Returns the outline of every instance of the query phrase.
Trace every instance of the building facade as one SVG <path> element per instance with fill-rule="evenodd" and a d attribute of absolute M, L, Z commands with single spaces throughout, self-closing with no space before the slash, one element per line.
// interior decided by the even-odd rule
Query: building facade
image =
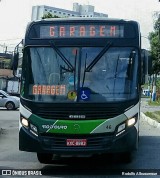
<path fill-rule="evenodd" d="M 94 11 L 94 6 L 90 5 L 81 5 L 77 3 L 73 3 L 73 9 L 72 11 L 64 9 L 53 7 L 43 5 L 39 6 L 33 6 L 32 9 L 32 14 L 31 19 L 32 21 L 37 20 L 41 20 L 44 15 L 50 13 L 54 16 L 55 15 L 59 17 L 108 17 L 108 15 L 106 14 L 95 12 Z"/>

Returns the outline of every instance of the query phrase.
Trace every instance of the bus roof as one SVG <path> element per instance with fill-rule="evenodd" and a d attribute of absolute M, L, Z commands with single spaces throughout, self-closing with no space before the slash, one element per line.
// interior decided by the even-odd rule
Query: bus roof
<path fill-rule="evenodd" d="M 30 23 L 34 22 L 32 23 L 37 22 L 50 22 L 54 21 L 58 22 L 57 21 L 61 22 L 62 21 L 67 21 L 65 22 L 70 21 L 74 21 L 72 22 L 77 21 L 105 21 L 112 22 L 110 21 L 117 22 L 133 22 L 137 23 L 136 21 L 124 19 L 113 18 L 101 17 L 68 17 L 64 18 L 50 18 L 39 20 L 33 21 Z"/>

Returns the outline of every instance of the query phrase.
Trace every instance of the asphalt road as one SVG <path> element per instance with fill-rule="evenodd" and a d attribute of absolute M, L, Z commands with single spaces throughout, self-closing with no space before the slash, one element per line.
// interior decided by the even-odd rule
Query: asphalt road
<path fill-rule="evenodd" d="M 134 157 L 132 162 L 128 164 L 125 163 L 119 159 L 113 159 L 109 156 L 104 158 L 100 157 L 95 159 L 96 158 L 67 158 L 55 163 L 51 165 L 40 164 L 38 161 L 35 153 L 21 152 L 18 149 L 18 129 L 19 111 L 9 111 L 0 109 L 0 169 L 30 169 L 28 170 L 34 169 L 43 171 L 44 170 L 50 170 L 54 176 L 53 177 L 88 177 L 112 177 L 114 175 L 106 176 L 109 174 L 118 171 L 118 174 L 121 174 L 121 172 L 133 174 L 138 172 L 136 171 L 145 172 L 152 172 L 157 173 L 159 168 L 159 174 L 160 172 L 160 130 L 151 126 L 143 120 L 141 120 L 140 125 L 140 135 L 139 148 L 137 152 L 135 152 Z M 114 177 L 119 177 L 119 175 Z"/>

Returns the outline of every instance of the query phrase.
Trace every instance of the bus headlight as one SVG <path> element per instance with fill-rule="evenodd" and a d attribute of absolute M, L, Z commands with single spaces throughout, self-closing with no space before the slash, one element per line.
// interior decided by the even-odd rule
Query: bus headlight
<path fill-rule="evenodd" d="M 22 117 L 21 118 L 21 122 L 24 127 L 28 127 L 29 125 L 28 120 L 26 118 Z"/>
<path fill-rule="evenodd" d="M 127 121 L 127 125 L 128 127 L 133 126 L 136 122 L 136 118 L 132 118 Z"/>
<path fill-rule="evenodd" d="M 116 136 L 118 136 L 125 132 L 127 129 L 128 128 L 129 128 L 136 124 L 138 118 L 138 114 L 135 115 L 129 119 L 128 120 L 127 119 L 125 123 L 121 123 L 118 127 L 117 131 Z"/>

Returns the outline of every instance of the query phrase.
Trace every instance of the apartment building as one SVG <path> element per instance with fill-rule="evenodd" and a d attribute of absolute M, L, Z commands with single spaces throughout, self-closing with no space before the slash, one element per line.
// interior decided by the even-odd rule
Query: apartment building
<path fill-rule="evenodd" d="M 90 5 L 82 5 L 77 3 L 73 3 L 73 11 L 54 7 L 53 7 L 42 5 L 38 6 L 34 6 L 32 7 L 32 11 L 31 20 L 38 20 L 42 19 L 42 17 L 46 14 L 50 13 L 54 16 L 55 15 L 61 17 L 108 17 L 108 14 L 100 13 L 94 11 L 94 6 Z"/>

